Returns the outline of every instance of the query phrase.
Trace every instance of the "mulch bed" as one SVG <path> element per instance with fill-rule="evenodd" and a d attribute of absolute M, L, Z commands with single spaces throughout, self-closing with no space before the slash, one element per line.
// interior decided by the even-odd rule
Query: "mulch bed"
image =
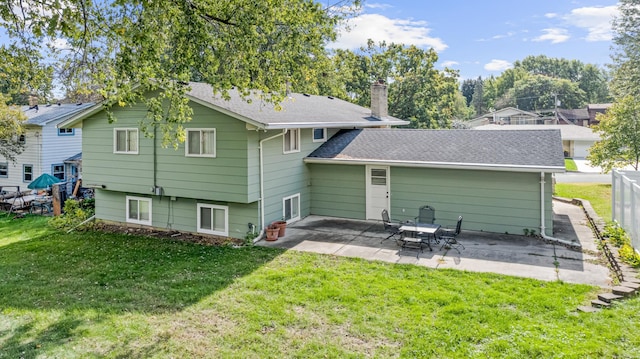
<path fill-rule="evenodd" d="M 150 228 L 138 227 L 129 227 L 125 225 L 110 224 L 98 222 L 94 224 L 93 229 L 104 232 L 121 234 L 142 236 L 180 241 L 205 245 L 217 246 L 230 245 L 241 245 L 245 244 L 243 240 L 234 238 L 209 235 L 203 235 L 172 230 L 162 230 Z"/>

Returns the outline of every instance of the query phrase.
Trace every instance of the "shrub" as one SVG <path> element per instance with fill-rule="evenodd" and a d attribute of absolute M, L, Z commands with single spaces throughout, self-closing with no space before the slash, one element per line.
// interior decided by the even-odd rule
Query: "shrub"
<path fill-rule="evenodd" d="M 638 254 L 630 244 L 624 244 L 619 250 L 619 255 L 622 261 L 636 268 L 640 267 L 640 254 Z"/>
<path fill-rule="evenodd" d="M 630 239 L 626 233 L 623 228 L 620 227 L 617 223 L 613 222 L 608 222 L 605 226 L 604 230 L 602 234 L 603 236 L 608 238 L 611 244 L 617 247 L 621 247 L 626 244 L 630 244 Z"/>
<path fill-rule="evenodd" d="M 64 214 L 53 218 L 48 222 L 54 228 L 62 230 L 70 230 L 75 228 L 83 222 L 93 216 L 95 212 L 95 204 L 93 199 L 86 200 L 79 202 L 73 199 L 66 199 L 64 206 Z M 91 223 L 87 223 L 80 229 L 88 229 L 91 227 Z"/>

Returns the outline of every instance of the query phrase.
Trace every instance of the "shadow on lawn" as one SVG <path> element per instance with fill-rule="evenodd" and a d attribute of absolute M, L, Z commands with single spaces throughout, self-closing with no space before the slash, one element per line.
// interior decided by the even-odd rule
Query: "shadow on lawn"
<path fill-rule="evenodd" d="M 228 286 L 237 278 L 247 275 L 280 255 L 282 250 L 254 247 L 237 248 L 204 246 L 158 239 L 95 232 L 72 234 L 52 232 L 45 235 L 13 243 L 0 247 L 0 308 L 39 309 L 92 309 L 108 313 L 129 312 L 160 313 L 180 310 Z"/>

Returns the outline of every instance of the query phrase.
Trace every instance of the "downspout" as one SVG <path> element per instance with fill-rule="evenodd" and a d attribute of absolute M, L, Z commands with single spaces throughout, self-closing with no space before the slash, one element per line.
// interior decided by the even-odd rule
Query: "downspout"
<path fill-rule="evenodd" d="M 259 145 L 259 161 L 260 193 L 260 199 L 259 197 L 260 205 L 260 221 L 258 225 L 262 234 L 264 234 L 265 227 L 264 224 L 265 220 L 264 211 L 264 170 L 263 147 L 263 143 L 281 136 L 284 136 L 288 131 L 288 129 L 283 129 L 283 132 L 267 138 L 260 140 Z M 261 239 L 261 235 L 260 237 L 256 238 L 256 241 Z"/>
<path fill-rule="evenodd" d="M 545 220 L 545 172 L 540 172 L 540 192 L 541 214 L 541 218 L 540 233 L 543 239 L 573 248 L 580 248 L 582 247 L 580 243 L 558 238 L 547 236 L 545 232 L 546 231 Z"/>

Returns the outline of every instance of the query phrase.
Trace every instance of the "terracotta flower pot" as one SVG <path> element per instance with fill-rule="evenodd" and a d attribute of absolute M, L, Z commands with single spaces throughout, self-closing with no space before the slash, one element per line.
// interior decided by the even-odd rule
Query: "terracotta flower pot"
<path fill-rule="evenodd" d="M 268 226 L 266 230 L 266 238 L 264 238 L 268 241 L 274 241 L 278 239 L 279 232 L 279 228 L 274 226 Z"/>
<path fill-rule="evenodd" d="M 282 237 L 286 234 L 285 233 L 287 222 L 285 221 L 276 221 L 271 224 L 275 226 L 279 229 L 279 232 L 278 237 Z"/>

